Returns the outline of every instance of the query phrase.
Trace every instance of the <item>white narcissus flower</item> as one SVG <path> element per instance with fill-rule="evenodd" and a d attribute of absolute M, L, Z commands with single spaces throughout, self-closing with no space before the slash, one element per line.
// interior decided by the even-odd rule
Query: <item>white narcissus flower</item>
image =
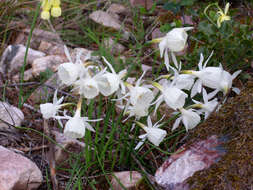
<path fill-rule="evenodd" d="M 197 77 L 198 77 L 198 79 L 193 86 L 192 89 L 191 93 L 191 97 L 195 96 L 196 94 L 201 92 L 202 88 L 202 86 L 205 86 L 215 90 L 211 93 L 209 94 L 208 99 L 210 99 L 216 95 L 219 91 L 222 91 L 224 95 L 227 94 L 227 93 L 232 86 L 232 81 L 240 74 L 241 70 L 237 71 L 232 75 L 223 69 L 221 65 L 218 67 L 206 67 L 206 65 L 211 56 L 212 56 L 213 52 L 211 54 L 205 62 L 203 66 L 202 64 L 204 59 L 202 53 L 200 56 L 200 60 L 198 66 L 199 67 L 199 71 L 182 71 L 187 74 L 191 74 Z M 231 89 L 237 93 L 239 93 L 239 89 L 235 88 Z"/>
<path fill-rule="evenodd" d="M 99 93 L 99 90 L 97 82 L 95 78 L 96 77 L 86 77 L 88 78 L 84 78 L 80 79 L 74 83 L 75 87 L 75 89 L 78 89 L 79 94 L 83 96 L 88 99 L 92 99 L 96 97 Z"/>
<path fill-rule="evenodd" d="M 208 95 L 205 89 L 203 89 L 203 97 L 204 103 L 202 103 L 193 99 L 191 100 L 196 104 L 194 104 L 189 107 L 196 108 L 200 108 L 199 112 L 204 112 L 205 118 L 206 120 L 210 114 L 211 113 L 212 113 L 217 106 L 218 104 L 217 98 L 214 99 L 210 101 L 208 99 Z"/>
<path fill-rule="evenodd" d="M 58 111 L 61 107 L 65 105 L 66 104 L 61 104 L 64 98 L 65 97 L 61 97 L 58 101 L 57 98 L 57 89 L 54 94 L 53 103 L 50 103 L 40 104 L 40 110 L 42 114 L 44 119 L 54 118 L 56 115 Z"/>
<path fill-rule="evenodd" d="M 175 28 L 168 32 L 165 37 L 160 38 L 152 40 L 152 42 L 160 42 L 159 44 L 160 54 L 162 58 L 164 54 L 165 64 L 168 71 L 169 69 L 169 61 L 168 52 L 169 50 L 172 54 L 172 58 L 176 67 L 178 67 L 175 56 L 173 52 L 178 52 L 182 51 L 185 47 L 187 39 L 188 36 L 186 32 L 193 29 L 193 27 L 185 27 L 181 28 Z"/>
<path fill-rule="evenodd" d="M 87 122 L 96 122 L 101 120 L 102 119 L 90 120 L 86 117 L 81 117 L 81 110 L 82 98 L 80 98 L 78 103 L 76 112 L 75 113 L 74 117 L 71 117 L 66 115 L 57 117 L 57 119 L 68 119 L 67 123 L 65 124 L 64 131 L 64 135 L 67 137 L 73 138 L 75 139 L 84 137 L 86 129 L 91 130 L 89 131 L 95 132 L 95 131 L 91 125 Z"/>
<path fill-rule="evenodd" d="M 148 116 L 147 121 L 148 126 L 143 125 L 142 123 L 137 122 L 138 125 L 142 127 L 143 131 L 144 129 L 146 133 L 147 134 L 141 135 L 138 137 L 142 139 L 141 142 L 139 142 L 135 148 L 136 149 L 138 149 L 144 142 L 146 138 L 152 143 L 157 146 L 161 143 L 167 134 L 168 133 L 164 130 L 158 128 L 162 125 L 160 124 L 158 124 L 163 118 L 157 122 L 153 125 L 152 126 L 152 122 L 150 116 Z"/>
<path fill-rule="evenodd" d="M 93 128 L 87 121 L 91 121 L 86 117 L 80 117 L 80 113 L 76 112 L 78 113 L 75 113 L 74 117 L 70 118 L 65 125 L 64 131 L 64 135 L 68 137 L 76 139 L 77 138 L 82 138 L 85 134 L 86 127 L 89 131 L 95 132 L 95 130 Z"/>
<path fill-rule="evenodd" d="M 179 88 L 177 89 L 181 89 L 190 90 L 191 89 L 194 83 L 194 76 L 187 74 L 180 74 L 179 76 L 178 74 L 177 80 L 175 82 L 175 87 Z"/>
<path fill-rule="evenodd" d="M 108 66 L 112 72 L 112 73 L 107 72 L 103 74 L 96 77 L 96 78 L 98 85 L 99 90 L 104 96 L 108 96 L 112 94 L 118 90 L 119 86 L 121 87 L 121 90 L 124 95 L 125 91 L 125 87 L 123 81 L 121 80 L 125 75 L 127 71 L 125 70 L 120 71 L 118 74 L 115 71 L 110 63 L 103 57 L 103 58 L 105 62 Z"/>
<path fill-rule="evenodd" d="M 163 87 L 163 91 L 162 91 L 164 99 L 167 105 L 171 108 L 175 110 L 183 107 L 185 103 L 185 99 L 186 99 L 188 95 L 186 93 L 179 89 L 175 87 Z"/>
<path fill-rule="evenodd" d="M 142 76 L 138 79 L 134 87 L 130 84 L 126 83 L 127 87 L 128 87 L 130 92 L 125 96 L 130 95 L 130 96 L 129 100 L 132 105 L 139 104 L 145 106 L 149 106 L 152 101 L 154 98 L 153 92 L 148 88 L 144 86 L 139 86 L 141 85 L 141 81 L 145 74 L 145 72 L 143 72 Z"/>
<path fill-rule="evenodd" d="M 193 129 L 195 127 L 199 124 L 201 119 L 198 113 L 196 113 L 194 109 L 189 109 L 187 110 L 183 108 L 181 108 L 180 110 L 179 108 L 181 115 L 180 117 L 176 119 L 175 124 L 174 122 L 172 130 L 175 130 L 179 125 L 181 121 L 182 121 L 186 129 L 187 132 L 189 129 Z"/>
<path fill-rule="evenodd" d="M 134 86 L 136 87 L 130 86 L 129 85 L 130 95 L 130 101 L 132 105 L 134 105 L 138 103 L 139 104 L 144 104 L 149 105 L 151 103 L 154 98 L 153 92 L 149 89 L 146 87 Z"/>
<path fill-rule="evenodd" d="M 154 113 L 155 113 L 162 102 L 165 101 L 168 106 L 173 109 L 176 110 L 183 107 L 185 103 L 185 99 L 186 99 L 188 95 L 184 92 L 178 88 L 173 85 L 173 82 L 169 84 L 160 85 L 159 83 L 153 82 L 153 86 L 157 87 L 161 92 L 162 93 L 154 103 L 151 104 L 156 104 L 155 110 Z"/>
<path fill-rule="evenodd" d="M 58 76 L 62 83 L 66 85 L 72 85 L 77 79 L 79 75 L 79 69 L 80 69 L 79 65 L 69 62 L 68 63 L 64 63 L 59 66 L 58 69 Z"/>
<path fill-rule="evenodd" d="M 130 117 L 134 116 L 137 118 L 138 118 L 149 115 L 148 114 L 148 109 L 151 104 L 151 103 L 154 98 L 153 92 L 148 88 L 143 86 L 140 86 L 141 81 L 145 73 L 145 71 L 137 82 L 136 82 L 135 86 L 133 86 L 130 84 L 126 83 L 126 85 L 129 89 L 131 91 L 126 94 L 126 95 L 119 99 L 118 100 L 122 99 L 126 99 L 127 101 L 127 103 L 125 107 L 125 113 L 128 113 L 129 115 L 127 119 Z M 129 99 L 125 98 L 130 95 Z"/>
<path fill-rule="evenodd" d="M 69 52 L 66 46 L 64 46 L 64 48 L 65 54 L 69 61 L 69 62 L 59 65 L 57 74 L 61 82 L 66 85 L 71 85 L 80 77 L 85 77 L 87 74 L 88 76 L 88 71 L 84 66 L 81 61 L 80 56 L 81 58 L 81 51 L 77 54 L 75 63 L 73 63 Z M 89 58 L 89 54 L 86 58 L 87 59 Z"/>
<path fill-rule="evenodd" d="M 131 117 L 134 116 L 138 119 L 140 118 L 148 115 L 148 109 L 150 105 L 148 104 L 138 103 L 132 106 L 127 106 L 126 111 L 124 112 L 128 113 L 129 111 L 129 116 L 127 117 Z"/>

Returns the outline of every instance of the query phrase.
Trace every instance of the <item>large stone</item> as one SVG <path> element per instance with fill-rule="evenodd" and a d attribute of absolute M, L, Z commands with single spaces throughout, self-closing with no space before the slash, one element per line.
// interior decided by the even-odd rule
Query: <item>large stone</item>
<path fill-rule="evenodd" d="M 5 102 L 0 102 L 0 129 L 14 129 L 10 126 L 12 125 L 16 126 L 20 126 L 22 121 L 24 120 L 24 115 L 21 110 Z"/>
<path fill-rule="evenodd" d="M 66 57 L 65 54 L 64 49 L 64 45 L 57 43 L 48 42 L 43 40 L 41 40 L 40 45 L 39 44 L 38 50 L 47 54 L 48 55 L 58 55 L 62 56 L 62 58 Z"/>
<path fill-rule="evenodd" d="M 142 175 L 139 172 L 135 171 L 125 171 L 121 172 L 115 172 L 113 175 L 111 182 L 112 186 L 114 190 L 122 190 L 126 189 L 129 190 L 135 188 L 138 184 L 138 182 L 142 179 Z M 123 186 L 123 187 L 119 184 L 121 183 Z M 118 182 L 119 180 L 120 182 L 120 183 Z"/>
<path fill-rule="evenodd" d="M 188 178 L 194 175 L 195 172 L 209 168 L 212 164 L 216 163 L 225 152 L 217 148 L 224 142 L 215 136 L 212 136 L 207 139 L 197 142 L 193 144 L 187 148 L 183 146 L 179 150 L 163 163 L 163 165 L 156 171 L 155 178 L 156 182 L 167 190 L 173 190 L 188 189 L 188 185 L 189 184 L 185 183 Z"/>
<path fill-rule="evenodd" d="M 252 80 L 245 84 L 244 83 L 244 88 L 239 95 L 232 98 L 230 97 L 226 102 L 219 110 L 216 114 L 212 114 L 207 120 L 193 130 L 189 131 L 188 142 L 189 143 L 193 142 L 199 139 L 205 139 L 212 135 L 217 135 L 219 139 L 224 139 L 226 140 L 223 146 L 227 152 L 218 162 L 208 169 L 200 171 L 186 181 L 190 185 L 190 189 L 215 189 L 219 190 L 224 189 L 252 189 L 253 179 L 253 137 L 253 85 Z"/>
<path fill-rule="evenodd" d="M 75 139 L 69 138 L 63 135 L 65 134 L 61 133 L 60 133 L 56 131 L 51 132 L 55 135 L 55 139 L 58 144 L 62 146 L 62 147 L 56 145 L 55 150 L 55 160 L 57 164 L 62 164 L 69 159 L 70 155 L 70 153 L 69 152 L 77 154 L 81 154 L 79 153 L 82 152 L 85 146 L 85 144 L 84 143 L 79 141 Z"/>
<path fill-rule="evenodd" d="M 100 10 L 96 11 L 90 14 L 89 17 L 91 19 L 95 22 L 104 26 L 112 28 L 116 30 L 120 30 L 122 27 L 119 20 L 115 19 L 115 17 L 108 13 Z"/>
<path fill-rule="evenodd" d="M 75 49 L 71 50 L 70 51 L 71 58 L 74 63 L 76 62 L 77 55 L 80 54 L 80 56 L 81 54 L 80 59 L 83 63 L 88 60 L 96 62 L 97 61 L 100 59 L 99 56 L 94 56 L 90 55 L 94 52 L 93 51 L 83 48 L 73 48 Z"/>
<path fill-rule="evenodd" d="M 153 0 L 130 0 L 130 4 L 135 7 L 141 6 L 148 10 L 152 8 L 153 4 Z"/>
<path fill-rule="evenodd" d="M 108 7 L 107 12 L 115 14 L 121 14 L 129 12 L 128 11 L 128 9 L 123 5 L 114 3 L 112 4 L 111 4 L 109 8 Z"/>
<path fill-rule="evenodd" d="M 9 45 L 4 52 L 1 58 L 0 63 L 0 72 L 5 73 L 18 72 L 23 65 L 24 64 L 24 60 L 26 49 L 27 48 L 23 45 Z M 34 50 L 30 48 L 29 47 L 27 58 L 27 64 L 31 64 L 35 59 L 45 56 L 46 55 L 42 52 Z"/>
<path fill-rule="evenodd" d="M 66 60 L 67 59 L 60 57 L 62 56 L 54 55 L 49 55 L 51 56 L 46 56 L 41 58 L 35 59 L 32 64 L 32 74 L 36 77 L 37 75 L 38 77 L 40 73 L 45 71 L 46 69 L 50 69 L 55 72 L 56 70 L 57 72 L 58 67 L 60 64 L 65 62 Z"/>
<path fill-rule="evenodd" d="M 29 69 L 24 72 L 24 76 L 23 80 L 26 81 L 28 81 L 32 79 L 33 78 L 32 69 Z M 18 83 L 20 80 L 20 73 L 17 74 L 12 77 L 12 80 Z"/>
<path fill-rule="evenodd" d="M 42 174 L 38 167 L 37 167 L 35 163 L 34 163 L 25 157 L 19 154 L 13 152 L 1 146 L 0 147 L 0 189 L 3 190 L 33 190 L 38 188 L 42 182 L 43 178 L 42 179 Z"/>
<path fill-rule="evenodd" d="M 118 16 L 114 16 L 118 14 L 113 13 L 111 14 L 107 12 L 99 10 L 97 11 L 95 11 L 89 15 L 89 18 L 95 22 L 104 26 L 107 27 L 111 28 L 117 31 L 119 31 L 123 33 L 122 38 L 126 40 L 128 40 L 130 36 L 130 33 L 127 31 L 126 30 L 118 19 Z"/>
<path fill-rule="evenodd" d="M 111 53 L 116 54 L 118 54 L 122 53 L 125 49 L 125 47 L 119 43 L 115 42 L 112 38 L 106 38 L 104 41 L 104 43 L 105 47 L 111 50 Z"/>

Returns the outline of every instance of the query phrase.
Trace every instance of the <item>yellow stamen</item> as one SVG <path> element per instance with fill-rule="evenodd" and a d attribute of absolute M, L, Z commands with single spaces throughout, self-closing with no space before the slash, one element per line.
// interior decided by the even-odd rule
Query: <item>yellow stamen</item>
<path fill-rule="evenodd" d="M 163 88 L 160 84 L 156 82 L 152 82 L 152 85 L 157 88 L 161 91 L 163 90 Z"/>

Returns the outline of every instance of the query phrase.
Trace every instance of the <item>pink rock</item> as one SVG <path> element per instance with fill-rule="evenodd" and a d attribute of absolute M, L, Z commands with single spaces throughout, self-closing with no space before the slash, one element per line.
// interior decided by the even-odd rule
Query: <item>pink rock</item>
<path fill-rule="evenodd" d="M 120 14 L 128 12 L 128 9 L 123 5 L 114 3 L 112 4 L 111 4 L 109 8 L 108 7 L 107 12 L 115 14 Z"/>
<path fill-rule="evenodd" d="M 70 156 L 69 152 L 75 153 L 78 154 L 85 148 L 85 144 L 84 143 L 79 141 L 75 139 L 70 139 L 72 138 L 65 137 L 63 133 L 60 133 L 56 131 L 52 131 L 52 132 L 55 136 L 56 142 L 62 146 L 65 150 L 64 150 L 60 147 L 56 145 L 55 148 L 55 160 L 57 164 L 63 164 L 64 161 L 68 160 Z M 65 151 L 66 150 L 68 151 Z"/>
<path fill-rule="evenodd" d="M 32 64 L 32 74 L 35 76 L 39 76 L 40 73 L 45 71 L 46 69 L 50 69 L 54 71 L 54 72 L 57 71 L 58 67 L 60 64 L 65 62 L 66 60 L 60 56 L 56 55 L 49 55 L 51 56 L 47 56 L 40 58 L 35 59 Z"/>
<path fill-rule="evenodd" d="M 105 38 L 103 42 L 105 46 L 105 47 L 111 50 L 111 53 L 116 54 L 121 54 L 125 49 L 125 47 L 121 44 L 116 42 L 111 38 L 106 38 L 106 40 Z"/>
<path fill-rule="evenodd" d="M 24 81 L 28 81 L 32 79 L 33 78 L 32 69 L 29 69 L 25 71 L 24 74 Z M 19 81 L 20 83 L 20 73 L 17 74 L 12 77 L 12 80 L 18 83 Z"/>
<path fill-rule="evenodd" d="M 37 189 L 40 185 L 42 181 L 42 176 L 41 172 L 35 163 L 34 163 L 28 159 L 21 155 L 13 152 L 1 146 L 0 147 L 0 189 L 3 190 L 30 190 Z"/>
<path fill-rule="evenodd" d="M 0 71 L 4 73 L 9 73 L 13 71 L 19 71 L 19 69 L 23 66 L 24 62 L 25 53 L 26 51 L 26 47 L 23 45 L 9 45 L 5 50 L 1 58 L 0 63 Z M 29 48 L 27 58 L 27 64 L 31 64 L 35 59 L 42 57 L 46 55 L 42 52 Z"/>
<path fill-rule="evenodd" d="M 137 6 L 135 7 L 140 6 L 141 6 L 148 10 L 152 8 L 153 4 L 153 0 L 130 0 L 130 2 L 132 6 Z"/>
<path fill-rule="evenodd" d="M 38 50 L 47 54 L 48 55 L 61 55 L 61 56 L 65 57 L 64 46 L 62 44 L 56 43 L 52 43 L 45 41 L 41 40 L 40 44 L 38 48 Z M 67 62 L 67 59 L 66 60 Z"/>
<path fill-rule="evenodd" d="M 156 171 L 155 178 L 156 182 L 163 187 L 168 190 L 185 190 L 189 189 L 188 185 L 184 182 L 196 172 L 208 168 L 220 158 L 225 152 L 220 150 L 218 150 L 218 146 L 223 142 L 216 137 L 218 136 L 213 135 L 207 139 L 195 143 L 190 146 L 187 150 L 184 146 L 178 150 L 176 154 L 172 155 L 169 159 L 165 161 L 161 167 Z"/>
<path fill-rule="evenodd" d="M 118 190 L 131 189 L 135 187 L 136 187 L 137 183 L 142 179 L 142 177 L 140 173 L 136 171 L 126 171 L 122 172 L 118 172 L 114 173 L 114 175 L 111 181 L 112 186 L 114 190 Z M 122 187 L 118 182 L 119 180 L 120 182 L 125 188 Z"/>
<path fill-rule="evenodd" d="M 10 125 L 19 126 L 20 126 L 22 121 L 24 120 L 24 115 L 22 111 L 20 109 L 5 102 L 0 101 L 0 119 L 1 117 L 0 126 L 0 130 L 6 130 L 11 129 L 9 130 L 14 130 L 14 128 Z"/>

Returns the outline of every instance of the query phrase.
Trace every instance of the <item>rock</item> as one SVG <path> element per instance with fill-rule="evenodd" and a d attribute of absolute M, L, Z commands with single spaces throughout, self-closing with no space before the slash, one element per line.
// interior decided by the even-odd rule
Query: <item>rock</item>
<path fill-rule="evenodd" d="M 218 162 L 208 169 L 199 171 L 187 180 L 187 182 L 190 186 L 191 189 L 240 189 L 244 190 L 252 188 L 253 180 L 253 161 L 252 157 L 253 153 L 253 113 L 253 87 L 252 82 L 247 82 L 240 94 L 234 97 L 229 97 L 217 113 L 212 114 L 208 119 L 193 130 L 188 133 L 188 144 L 200 139 L 205 139 L 212 135 L 217 135 L 219 139 L 226 139 L 223 146 L 227 152 Z"/>
<path fill-rule="evenodd" d="M 49 42 L 57 42 L 59 38 L 59 35 L 58 34 L 53 32 L 47 31 L 40 29 L 34 29 L 33 32 L 33 37 L 31 38 L 37 38 L 39 40 L 45 40 Z M 28 35 L 30 32 L 30 28 L 25 28 L 23 31 L 24 33 Z"/>
<path fill-rule="evenodd" d="M 34 29 L 30 44 L 30 48 L 37 49 L 47 54 L 48 55 L 64 55 L 64 51 L 63 46 L 61 43 L 61 40 L 59 39 L 59 35 L 56 33 L 43 30 L 39 29 Z M 19 33 L 14 42 L 14 44 L 21 44 L 25 45 L 28 39 L 30 28 L 26 28 L 19 32 Z"/>
<path fill-rule="evenodd" d="M 26 48 L 24 45 L 9 45 L 4 52 L 1 58 L 0 63 L 0 71 L 3 73 L 10 73 L 14 71 L 19 71 L 22 66 L 23 67 Z M 29 49 L 27 59 L 27 64 L 31 64 L 35 59 L 45 56 L 46 55 L 42 52 L 34 50 L 30 48 Z"/>
<path fill-rule="evenodd" d="M 42 174 L 38 167 L 36 166 L 37 165 L 25 157 L 19 154 L 13 152 L 1 146 L 0 147 L 0 189 L 3 190 L 33 190 L 38 188 L 42 182 L 43 178 L 42 179 Z"/>
<path fill-rule="evenodd" d="M 139 172 L 135 171 L 124 171 L 122 172 L 115 172 L 112 177 L 111 183 L 114 190 L 122 190 L 126 189 L 129 190 L 135 188 L 138 184 L 138 182 L 142 179 L 142 175 Z M 120 183 L 126 188 L 124 188 L 120 185 L 118 181 L 120 181 Z"/>
<path fill-rule="evenodd" d="M 73 62 L 76 62 L 76 59 L 77 55 L 81 53 L 81 57 L 80 58 L 83 63 L 88 60 L 90 60 L 95 62 L 99 60 L 100 59 L 99 56 L 94 56 L 90 55 L 94 52 L 93 51 L 83 48 L 74 48 L 74 49 L 70 51 L 71 58 Z"/>
<path fill-rule="evenodd" d="M 128 9 L 124 6 L 120 4 L 112 3 L 114 4 L 111 4 L 109 8 L 108 7 L 107 12 L 111 14 L 111 13 L 116 14 L 123 14 L 128 12 Z"/>
<path fill-rule="evenodd" d="M 188 148 L 184 147 L 184 146 L 177 151 L 175 151 L 179 153 L 176 153 L 163 163 L 161 167 L 156 171 L 155 175 L 155 179 L 158 184 L 163 187 L 167 190 L 172 190 L 189 189 L 187 183 L 185 183 L 188 178 L 192 176 L 195 172 L 209 168 L 213 164 L 217 162 L 225 152 L 224 150 L 218 147 L 223 143 L 222 139 L 218 139 L 217 136 L 212 136 L 207 139 L 197 142 L 193 144 Z"/>
<path fill-rule="evenodd" d="M 125 47 L 119 43 L 115 42 L 112 38 L 108 38 L 103 40 L 105 41 L 103 42 L 106 48 L 111 49 L 111 53 L 115 54 L 119 54 L 123 52 L 125 49 Z"/>
<path fill-rule="evenodd" d="M 64 45 L 57 43 L 52 43 L 42 40 L 40 43 L 38 50 L 47 54 L 48 55 L 59 55 L 63 57 L 61 58 L 66 58 L 66 62 L 67 60 L 67 59 L 65 55 L 64 49 Z"/>
<path fill-rule="evenodd" d="M 25 82 L 31 80 L 33 78 L 32 69 L 29 69 L 25 71 L 24 74 L 24 80 Z M 20 81 L 20 74 L 17 74 L 13 76 L 12 79 L 13 81 L 18 82 Z"/>
<path fill-rule="evenodd" d="M 64 149 L 56 145 L 55 150 L 55 160 L 57 164 L 63 164 L 63 162 L 69 159 L 70 154 L 64 150 L 70 151 L 68 152 L 79 154 L 84 149 L 85 145 L 85 144 L 75 139 L 70 139 L 72 138 L 65 137 L 63 133 L 60 133 L 56 131 L 52 131 L 52 132 L 55 136 L 55 139 L 57 143 L 61 145 Z"/>
<path fill-rule="evenodd" d="M 89 17 L 91 19 L 95 22 L 100 24 L 104 26 L 112 28 L 116 30 L 120 30 L 122 27 L 118 19 L 117 21 L 113 16 L 106 12 L 99 10 L 97 11 L 96 11 L 90 14 Z"/>
<path fill-rule="evenodd" d="M 148 10 L 152 8 L 153 4 L 153 0 L 130 0 L 130 4 L 135 7 L 141 6 Z"/>
<path fill-rule="evenodd" d="M 0 118 L 4 121 L 0 121 L 0 128 L 1 130 L 6 129 L 14 129 L 10 126 L 11 125 L 20 126 L 22 121 L 24 120 L 24 116 L 23 112 L 19 109 L 5 102 L 0 102 Z M 7 123 L 11 124 L 9 125 Z"/>
<path fill-rule="evenodd" d="M 107 27 L 111 28 L 118 31 L 122 31 L 123 33 L 122 38 L 125 38 L 123 39 L 128 40 L 130 36 L 130 33 L 125 30 L 123 26 L 120 22 L 115 16 L 115 14 L 110 14 L 110 13 L 99 10 L 94 12 L 89 15 L 89 18 L 95 22 L 104 26 Z"/>
<path fill-rule="evenodd" d="M 61 57 L 62 56 L 54 55 L 51 55 L 36 59 L 35 59 L 32 64 L 32 74 L 36 77 L 37 75 L 38 77 L 40 73 L 45 71 L 46 69 L 50 69 L 55 72 L 57 71 L 59 65 L 62 63 L 66 62 L 66 59 Z"/>

